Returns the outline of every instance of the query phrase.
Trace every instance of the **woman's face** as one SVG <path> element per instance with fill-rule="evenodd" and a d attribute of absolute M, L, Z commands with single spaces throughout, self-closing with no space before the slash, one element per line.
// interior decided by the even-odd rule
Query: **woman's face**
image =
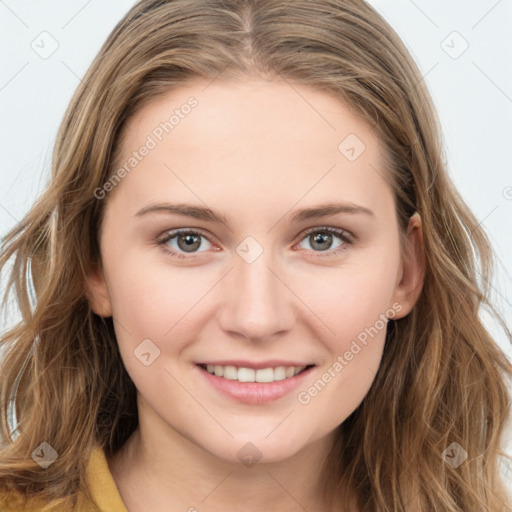
<path fill-rule="evenodd" d="M 224 460 L 270 462 L 284 459 L 331 434 L 360 404 L 374 380 L 383 352 L 387 318 L 401 318 L 410 311 L 421 289 L 422 275 L 420 264 L 421 231 L 416 216 L 410 221 L 410 252 L 401 260 L 397 219 L 392 191 L 384 180 L 383 155 L 379 142 L 361 118 L 353 116 L 336 97 L 309 87 L 278 82 L 195 82 L 144 106 L 129 122 L 116 172 L 118 178 L 97 191 L 98 200 L 107 201 L 101 237 L 102 271 L 90 276 L 88 288 L 93 310 L 103 316 L 113 315 L 119 347 L 125 366 L 138 391 L 140 423 L 186 441 Z M 304 373 L 289 377 L 305 366 Z"/>

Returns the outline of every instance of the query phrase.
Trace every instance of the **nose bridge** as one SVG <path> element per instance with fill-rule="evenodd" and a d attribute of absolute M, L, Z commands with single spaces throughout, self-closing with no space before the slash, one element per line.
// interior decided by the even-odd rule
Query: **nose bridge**
<path fill-rule="evenodd" d="M 235 255 L 234 266 L 224 288 L 225 298 L 222 319 L 222 327 L 226 330 L 237 332 L 247 338 L 262 339 L 283 330 L 290 328 L 293 317 L 290 302 L 290 292 L 277 276 L 273 257 L 271 251 L 261 249 L 260 254 L 254 258 L 258 248 L 249 241 L 247 246 L 241 243 L 237 251 L 241 257 Z"/>

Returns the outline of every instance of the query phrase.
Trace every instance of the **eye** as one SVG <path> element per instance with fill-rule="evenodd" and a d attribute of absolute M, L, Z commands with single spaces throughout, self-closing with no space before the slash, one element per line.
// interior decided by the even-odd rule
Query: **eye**
<path fill-rule="evenodd" d="M 338 254 L 347 249 L 347 246 L 354 244 L 352 237 L 345 231 L 341 229 L 329 227 L 315 227 L 310 229 L 305 233 L 305 237 L 301 240 L 306 240 L 310 243 L 314 250 L 314 252 L 323 252 L 327 254 L 319 254 L 319 256 L 330 256 Z M 335 249 L 330 250 L 333 241 L 333 237 L 340 239 L 341 243 L 337 245 Z"/>
<path fill-rule="evenodd" d="M 198 249 L 204 245 L 201 240 L 202 239 L 208 240 L 202 232 L 188 229 L 179 229 L 167 233 L 165 237 L 157 243 L 168 253 L 179 258 L 187 258 L 187 256 L 182 253 L 188 253 L 192 254 L 196 253 Z M 172 241 L 177 243 L 174 246 L 170 247 L 168 243 Z"/>
<path fill-rule="evenodd" d="M 322 252 L 317 256 L 331 256 L 336 255 L 347 249 L 348 246 L 354 243 L 352 236 L 345 231 L 341 229 L 329 227 L 315 227 L 308 230 L 304 235 L 301 241 L 309 240 L 313 248 L 313 252 Z M 197 249 L 204 247 L 203 238 L 211 246 L 206 248 L 206 250 L 212 247 L 206 236 L 200 230 L 183 228 L 167 232 L 164 237 L 158 241 L 158 245 L 162 246 L 163 250 L 173 256 L 180 258 L 188 258 L 187 254 L 191 255 L 203 252 Z M 335 249 L 330 250 L 333 241 L 333 237 L 342 240 Z M 172 241 L 172 245 L 168 243 Z"/>

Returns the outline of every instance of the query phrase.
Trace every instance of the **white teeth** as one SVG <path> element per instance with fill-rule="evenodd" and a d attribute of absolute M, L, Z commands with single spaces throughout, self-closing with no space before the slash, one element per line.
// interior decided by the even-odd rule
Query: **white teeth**
<path fill-rule="evenodd" d="M 241 382 L 255 382 L 255 375 L 256 373 L 254 369 L 244 368 L 239 368 L 238 371 L 238 380 Z"/>
<path fill-rule="evenodd" d="M 279 367 L 276 367 L 274 370 L 274 380 L 282 380 L 286 378 L 286 368 L 283 366 Z"/>
<path fill-rule="evenodd" d="M 258 369 L 256 372 L 256 382 L 273 382 L 274 380 L 274 372 L 273 368 L 267 368 L 263 369 Z"/>
<path fill-rule="evenodd" d="M 234 366 L 225 366 L 224 368 L 224 372 L 223 377 L 232 380 L 236 380 L 238 379 L 238 375 L 237 368 Z"/>
<path fill-rule="evenodd" d="M 292 377 L 294 376 L 295 368 L 293 367 L 287 367 L 285 371 L 285 375 L 287 378 Z"/>
<path fill-rule="evenodd" d="M 213 374 L 219 377 L 223 377 L 232 380 L 237 380 L 241 382 L 254 382 L 267 383 L 281 380 L 295 376 L 307 367 L 304 366 L 296 367 L 286 367 L 282 366 L 273 368 L 272 367 L 255 370 L 250 368 L 242 367 L 238 368 L 234 366 L 224 366 L 207 364 L 206 367 L 207 373 Z"/>

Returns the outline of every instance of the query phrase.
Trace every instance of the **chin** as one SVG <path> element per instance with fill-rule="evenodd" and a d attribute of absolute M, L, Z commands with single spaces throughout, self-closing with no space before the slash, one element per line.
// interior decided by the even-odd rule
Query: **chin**
<path fill-rule="evenodd" d="M 257 436 L 248 434 L 238 437 L 226 439 L 220 444 L 212 444 L 210 439 L 207 446 L 202 447 L 215 457 L 224 461 L 230 464 L 234 464 L 249 468 L 255 465 L 277 463 L 283 461 L 292 457 L 300 451 L 303 447 L 302 443 L 295 442 L 289 437 L 287 437 L 288 444 L 283 444 L 282 438 L 269 439 L 273 434 L 266 439 L 264 435 L 261 434 Z"/>

